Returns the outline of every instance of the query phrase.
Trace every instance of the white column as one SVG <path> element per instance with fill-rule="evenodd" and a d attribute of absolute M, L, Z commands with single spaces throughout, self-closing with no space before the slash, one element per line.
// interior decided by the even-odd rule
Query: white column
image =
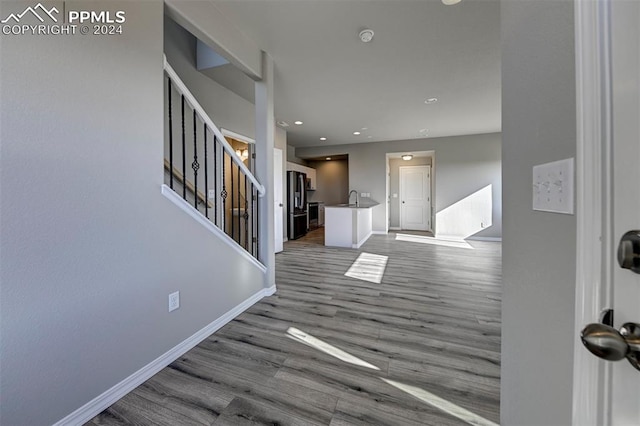
<path fill-rule="evenodd" d="M 262 80 L 255 82 L 255 105 L 256 119 L 255 126 L 256 148 L 256 176 L 266 189 L 266 194 L 258 199 L 260 212 L 259 223 L 259 256 L 261 261 L 267 268 L 267 273 L 265 279 L 265 287 L 272 287 L 275 283 L 274 222 L 274 194 L 273 190 L 274 184 L 273 158 L 275 134 L 274 98 L 273 59 L 263 50 L 262 55 Z"/>

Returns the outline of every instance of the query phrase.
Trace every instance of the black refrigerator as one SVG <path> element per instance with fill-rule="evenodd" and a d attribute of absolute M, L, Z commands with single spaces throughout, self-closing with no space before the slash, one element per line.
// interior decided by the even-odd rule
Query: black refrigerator
<path fill-rule="evenodd" d="M 307 231 L 307 216 L 306 177 L 305 173 L 294 171 L 287 171 L 287 197 L 288 219 L 287 223 L 288 229 L 288 239 L 291 240 L 299 238 L 305 235 Z"/>

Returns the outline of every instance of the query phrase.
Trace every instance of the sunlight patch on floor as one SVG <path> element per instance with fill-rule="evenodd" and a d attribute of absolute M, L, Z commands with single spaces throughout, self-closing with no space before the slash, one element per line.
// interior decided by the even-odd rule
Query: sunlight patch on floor
<path fill-rule="evenodd" d="M 386 267 L 388 260 L 388 256 L 374 254 L 363 252 L 354 262 L 349 269 L 344 275 L 353 278 L 374 283 L 381 283 Z"/>
<path fill-rule="evenodd" d="M 379 368 L 336 347 L 296 328 L 290 327 L 287 331 L 287 337 L 323 352 L 340 360 L 351 364 L 376 370 L 380 370 Z"/>
<path fill-rule="evenodd" d="M 380 378 L 385 382 L 405 392 L 426 403 L 466 422 L 471 425 L 478 426 L 499 426 L 499 425 L 476 414 L 436 395 L 421 388 L 415 386 L 409 385 L 388 379 Z"/>
<path fill-rule="evenodd" d="M 475 249 L 469 243 L 463 240 L 452 240 L 440 239 L 432 237 L 404 234 L 399 233 L 395 235 L 397 241 L 402 241 L 419 243 L 443 246 L 467 249 Z"/>

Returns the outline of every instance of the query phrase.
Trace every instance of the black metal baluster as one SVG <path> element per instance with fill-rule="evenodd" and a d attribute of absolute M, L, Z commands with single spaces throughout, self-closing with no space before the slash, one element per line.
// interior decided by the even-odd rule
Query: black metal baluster
<path fill-rule="evenodd" d="M 245 173 L 244 178 L 245 196 L 244 215 L 243 215 L 245 223 L 245 239 L 244 248 L 248 251 L 249 232 L 248 221 L 249 217 L 248 202 L 248 198 L 249 196 L 247 190 L 247 176 Z"/>
<path fill-rule="evenodd" d="M 207 126 L 205 122 L 204 125 L 204 163 L 204 177 L 205 183 L 204 181 L 205 187 L 205 215 L 208 219 L 208 198 L 209 200 L 208 191 L 208 166 L 207 143 Z"/>
<path fill-rule="evenodd" d="M 259 195 L 256 200 L 256 251 L 255 258 L 260 261 L 259 242 L 260 240 L 259 235 L 260 229 L 259 224 L 260 216 L 260 200 Z"/>
<path fill-rule="evenodd" d="M 226 229 L 226 203 L 227 193 L 226 189 L 225 166 L 225 152 L 223 148 L 222 153 L 222 189 L 221 193 L 222 203 L 222 209 L 221 228 L 223 232 L 227 232 Z"/>
<path fill-rule="evenodd" d="M 193 111 L 193 132 L 194 154 L 194 159 L 191 166 L 194 174 L 194 207 L 198 210 L 198 200 L 197 179 L 198 171 L 200 166 L 198 162 L 197 149 L 197 118 L 195 108 Z"/>
<path fill-rule="evenodd" d="M 251 253 L 255 258 L 255 248 L 254 243 L 255 239 L 254 226 L 255 217 L 254 206 L 254 185 L 252 181 L 251 183 L 251 236 Z"/>
<path fill-rule="evenodd" d="M 218 187 L 217 182 L 218 184 L 218 180 L 217 165 L 218 165 L 217 158 L 217 153 L 218 149 L 217 144 L 217 138 L 214 133 L 213 153 L 214 151 L 214 192 L 217 194 Z M 218 212 L 217 195 L 214 199 L 214 223 L 217 227 L 218 223 Z"/>
<path fill-rule="evenodd" d="M 230 169 L 231 191 L 231 236 L 235 241 L 234 230 L 234 225 L 233 210 L 235 205 L 234 202 L 234 190 L 233 167 L 234 161 L 233 163 L 233 158 L 230 153 L 229 155 L 230 161 Z"/>
<path fill-rule="evenodd" d="M 240 174 L 240 165 L 238 162 L 237 167 L 237 174 L 238 198 L 237 203 L 238 201 L 237 209 L 238 215 L 238 239 L 237 241 L 239 245 L 242 245 L 241 240 L 242 234 L 240 209 L 241 203 L 241 195 Z"/>
<path fill-rule="evenodd" d="M 182 165 L 183 195 L 183 199 L 187 201 L 186 190 L 186 149 L 185 126 L 185 99 L 184 95 L 181 95 L 181 112 L 182 118 L 181 116 L 182 128 Z"/>
<path fill-rule="evenodd" d="M 173 189 L 174 172 L 173 171 L 173 133 L 172 128 L 173 130 L 172 121 L 172 85 L 171 80 L 172 79 L 168 78 L 168 116 L 169 124 L 168 122 L 169 128 L 169 152 L 170 174 L 170 188 Z"/>

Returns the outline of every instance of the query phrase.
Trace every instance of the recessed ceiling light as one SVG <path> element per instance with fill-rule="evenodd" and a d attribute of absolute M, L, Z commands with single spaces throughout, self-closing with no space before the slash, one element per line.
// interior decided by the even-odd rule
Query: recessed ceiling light
<path fill-rule="evenodd" d="M 362 131 L 369 129 L 366 127 L 362 127 L 361 130 L 364 130 Z"/>
<path fill-rule="evenodd" d="M 429 98 L 424 101 L 425 104 L 432 104 L 437 102 L 438 100 L 438 99 L 434 97 L 435 98 Z"/>
<path fill-rule="evenodd" d="M 370 139 L 373 137 L 370 135 L 368 135 L 367 138 Z"/>
<path fill-rule="evenodd" d="M 277 124 L 282 127 L 289 127 L 289 124 L 284 121 L 280 120 L 281 121 L 277 121 Z"/>
<path fill-rule="evenodd" d="M 374 34 L 373 30 L 369 29 L 364 29 L 359 33 L 359 37 L 362 42 L 366 43 L 370 42 L 373 38 Z"/>
<path fill-rule="evenodd" d="M 320 137 L 321 142 L 322 141 L 326 141 L 328 139 L 325 137 Z"/>
<path fill-rule="evenodd" d="M 329 161 L 331 160 L 331 157 L 326 157 L 326 160 Z"/>
<path fill-rule="evenodd" d="M 302 125 L 303 123 L 302 121 L 298 120 L 293 123 L 297 125 Z"/>
<path fill-rule="evenodd" d="M 428 129 L 424 128 L 419 130 L 420 133 L 424 133 L 428 132 Z"/>
<path fill-rule="evenodd" d="M 362 134 L 358 131 L 354 131 L 353 134 L 353 135 L 357 135 L 355 136 Z"/>
<path fill-rule="evenodd" d="M 402 157 L 401 158 L 406 161 L 408 161 L 412 159 L 413 157 L 413 155 L 409 154 L 405 154 L 407 155 L 402 155 Z"/>
<path fill-rule="evenodd" d="M 442 0 L 442 3 L 445 5 L 453 5 L 458 3 L 462 0 Z"/>

